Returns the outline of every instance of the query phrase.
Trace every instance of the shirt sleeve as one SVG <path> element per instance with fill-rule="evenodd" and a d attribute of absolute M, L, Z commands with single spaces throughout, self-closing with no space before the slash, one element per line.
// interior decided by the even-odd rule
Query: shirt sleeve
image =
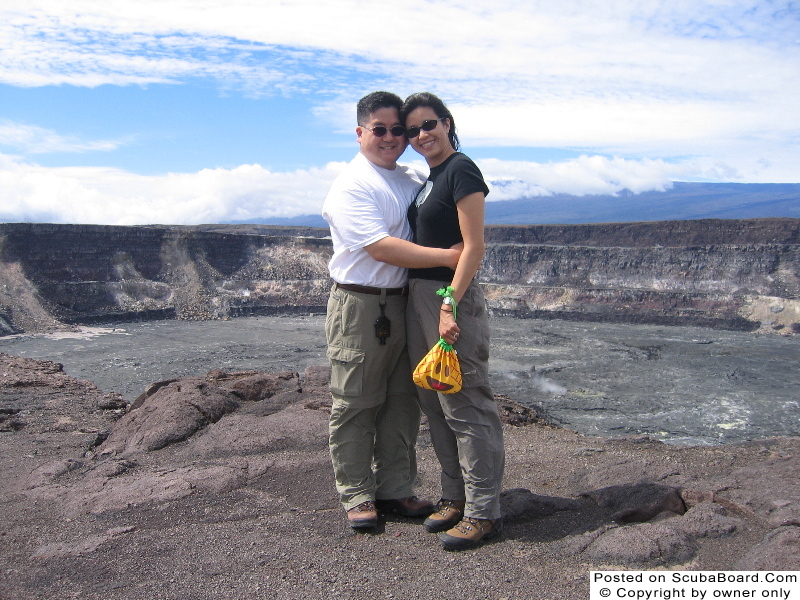
<path fill-rule="evenodd" d="M 468 195 L 478 192 L 488 195 L 489 189 L 485 182 L 480 170 L 472 160 L 465 156 L 459 161 L 458 168 L 453 170 L 450 184 L 453 191 L 453 197 L 456 202 Z"/>
<path fill-rule="evenodd" d="M 358 250 L 389 236 L 386 224 L 386 219 L 381 210 L 367 191 L 357 187 L 335 192 L 335 198 L 333 204 L 334 210 L 327 210 L 324 216 L 332 226 L 336 228 L 339 238 L 346 249 L 350 251 Z"/>

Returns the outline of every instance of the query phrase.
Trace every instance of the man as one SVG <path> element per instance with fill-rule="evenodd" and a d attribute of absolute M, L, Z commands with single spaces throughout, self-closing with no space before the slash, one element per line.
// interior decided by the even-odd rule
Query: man
<path fill-rule="evenodd" d="M 321 212 L 331 228 L 334 252 L 328 268 L 334 282 L 328 304 L 326 331 L 331 372 L 332 405 L 329 442 L 337 490 L 351 526 L 356 529 L 372 528 L 378 523 L 378 510 L 409 516 L 427 516 L 435 510 L 433 503 L 419 499 L 412 493 L 417 474 L 415 447 L 419 427 L 420 411 L 406 347 L 405 316 L 407 296 L 407 268 L 442 266 L 456 267 L 460 250 L 424 248 L 410 242 L 411 233 L 406 210 L 427 177 L 396 162 L 408 144 L 398 115 L 403 100 L 388 92 L 373 92 L 358 101 L 356 135 L 361 150 L 334 182 Z"/>

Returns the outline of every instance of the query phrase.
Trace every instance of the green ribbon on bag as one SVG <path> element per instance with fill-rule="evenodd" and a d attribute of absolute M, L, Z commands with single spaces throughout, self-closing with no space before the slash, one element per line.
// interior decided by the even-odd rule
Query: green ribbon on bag
<path fill-rule="evenodd" d="M 438 289 L 436 293 L 444 298 L 450 298 L 452 304 L 454 320 L 456 318 L 457 303 L 451 294 L 455 290 L 452 286 L 448 286 L 439 290 Z M 438 343 L 445 351 L 453 351 L 454 347 L 443 339 L 441 336 Z"/>

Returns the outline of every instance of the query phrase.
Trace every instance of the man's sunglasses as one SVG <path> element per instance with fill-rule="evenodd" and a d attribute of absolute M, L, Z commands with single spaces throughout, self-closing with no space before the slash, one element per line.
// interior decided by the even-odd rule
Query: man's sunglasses
<path fill-rule="evenodd" d="M 366 126 L 362 126 L 363 128 L 368 130 L 372 132 L 375 136 L 381 138 L 386 135 L 387 131 L 391 132 L 393 136 L 400 137 L 404 135 L 406 131 L 404 127 L 400 125 L 395 125 L 394 127 L 388 128 L 384 126 L 378 126 L 371 128 Z"/>
<path fill-rule="evenodd" d="M 414 126 L 407 128 L 406 132 L 406 136 L 410 139 L 419 136 L 421 130 L 427 132 L 431 131 L 436 128 L 438 122 L 443 120 L 447 117 L 436 119 L 430 120 L 426 120 L 418 127 Z"/>

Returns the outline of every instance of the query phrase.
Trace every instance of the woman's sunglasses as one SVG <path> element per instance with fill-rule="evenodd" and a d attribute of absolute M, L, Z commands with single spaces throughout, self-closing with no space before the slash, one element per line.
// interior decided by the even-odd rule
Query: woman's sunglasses
<path fill-rule="evenodd" d="M 387 131 L 391 132 L 393 136 L 398 137 L 403 136 L 406 131 L 404 127 L 400 125 L 397 125 L 390 128 L 383 126 L 377 126 L 373 128 L 370 128 L 366 126 L 362 126 L 363 128 L 368 130 L 372 132 L 375 136 L 381 138 L 386 135 Z"/>
<path fill-rule="evenodd" d="M 426 120 L 418 127 L 414 126 L 407 128 L 406 132 L 406 136 L 410 139 L 415 138 L 419 135 L 421 130 L 427 132 L 431 131 L 436 128 L 438 122 L 443 120 L 447 117 L 440 118 L 431 120 Z"/>

